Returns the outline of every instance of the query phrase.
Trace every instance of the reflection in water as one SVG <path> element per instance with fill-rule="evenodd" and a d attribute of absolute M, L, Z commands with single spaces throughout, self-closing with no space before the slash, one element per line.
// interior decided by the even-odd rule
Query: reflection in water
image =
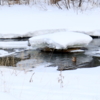
<path fill-rule="evenodd" d="M 26 68 L 26 67 L 28 68 L 32 68 L 38 65 L 45 63 L 49 63 L 51 65 L 45 67 L 58 67 L 58 70 L 70 70 L 80 68 L 87 68 L 96 67 L 100 65 L 100 59 L 99 57 L 95 57 L 89 56 L 83 53 L 55 53 L 51 52 L 53 53 L 48 53 L 36 51 L 30 50 L 32 51 L 25 51 L 21 53 L 16 53 L 18 54 L 11 56 L 13 57 L 6 57 L 0 58 L 0 65 L 5 66 L 15 66 L 19 67 L 17 66 L 21 67 L 19 66 Z M 77 60 L 74 63 L 72 60 L 73 57 L 76 57 Z"/>
<path fill-rule="evenodd" d="M 86 55 L 83 53 L 73 53 L 75 54 L 72 53 L 68 54 L 52 54 L 51 59 L 47 60 L 49 59 L 46 60 L 51 63 L 53 64 L 50 66 L 58 66 L 58 70 L 67 70 L 81 68 L 88 68 L 95 67 L 100 65 L 100 58 L 93 57 Z M 75 56 L 77 59 L 77 61 L 75 62 L 72 61 L 72 57 Z M 45 56 L 46 58 L 45 59 L 49 57 L 48 56 L 48 54 L 44 54 L 47 56 Z"/>
<path fill-rule="evenodd" d="M 22 60 L 19 58 L 8 56 L 10 57 L 4 57 L 0 58 L 0 66 L 16 66 L 16 64 L 20 61 Z"/>
<path fill-rule="evenodd" d="M 50 52 L 52 53 L 39 52 L 38 50 L 36 51 L 32 50 L 20 52 L 21 53 L 15 53 L 17 54 L 10 57 L 6 57 L 0 58 L 0 65 L 5 66 L 18 66 L 21 67 L 19 66 L 26 68 L 24 67 L 30 68 L 30 67 L 32 68 L 40 64 L 47 63 L 51 64 L 50 65 L 46 67 L 57 67 L 58 70 L 70 70 L 80 68 L 88 68 L 100 66 L 100 57 L 92 57 L 91 55 L 92 51 L 95 51 L 100 50 L 100 43 L 99 45 L 100 39 L 93 39 L 95 40 L 91 42 L 89 46 L 88 44 L 88 50 L 85 50 L 85 53 L 56 53 Z M 74 62 L 72 61 L 72 57 L 76 57 L 76 62 Z M 7 50 L 10 52 L 14 51 L 12 52 L 18 51 L 16 50 Z"/>
<path fill-rule="evenodd" d="M 30 67 L 44 63 L 50 63 L 50 65 L 46 67 L 58 67 L 58 70 L 70 70 L 80 68 L 88 68 L 95 67 L 100 65 L 100 58 L 94 57 L 89 56 L 84 54 L 85 53 L 65 53 L 67 54 L 63 53 L 49 53 L 34 51 L 29 51 L 31 52 L 27 52 L 29 53 L 29 58 L 30 56 L 29 60 L 24 60 L 18 63 L 24 66 L 30 65 Z M 75 62 L 72 61 L 72 57 L 75 56 L 77 59 L 77 61 Z"/>
<path fill-rule="evenodd" d="M 81 68 L 90 68 L 100 66 L 100 59 L 96 58 L 94 58 L 88 62 L 80 63 L 82 64 L 77 64 L 77 62 L 72 62 L 72 65 L 68 66 L 67 65 L 62 67 L 58 67 L 58 70 L 67 70 Z"/>

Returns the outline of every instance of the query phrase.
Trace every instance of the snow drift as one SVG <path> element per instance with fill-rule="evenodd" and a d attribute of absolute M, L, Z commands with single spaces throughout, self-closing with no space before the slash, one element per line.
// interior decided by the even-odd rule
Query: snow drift
<path fill-rule="evenodd" d="M 92 36 L 96 36 L 100 37 L 100 30 L 93 30 L 95 31 L 87 32 L 88 35 Z"/>
<path fill-rule="evenodd" d="M 73 32 L 69 31 L 67 32 L 62 32 L 51 34 L 49 34 L 38 36 L 33 37 L 29 39 L 29 41 L 32 47 L 37 49 L 38 48 L 43 48 L 47 47 L 57 49 L 64 49 L 76 47 L 83 47 L 89 44 L 92 40 L 92 38 L 88 35 L 81 33 Z"/>

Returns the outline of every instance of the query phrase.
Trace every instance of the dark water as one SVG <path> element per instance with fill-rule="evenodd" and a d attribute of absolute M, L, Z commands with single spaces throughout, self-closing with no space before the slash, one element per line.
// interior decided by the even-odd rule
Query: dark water
<path fill-rule="evenodd" d="M 64 53 L 66 54 L 62 53 L 63 54 L 59 53 L 46 53 L 42 52 L 38 53 L 36 57 L 35 57 L 35 53 L 33 53 L 38 51 L 30 51 L 30 59 L 34 59 L 34 56 L 38 61 L 38 62 L 43 63 L 43 62 L 52 63 L 48 66 L 46 67 L 57 67 L 59 71 L 60 70 L 71 70 L 79 68 L 88 68 L 100 66 L 100 59 L 99 57 L 95 57 L 88 55 L 87 55 L 83 53 Z M 75 62 L 72 61 L 72 58 L 75 57 L 77 58 L 77 61 Z"/>
<path fill-rule="evenodd" d="M 29 37 L 26 37 L 22 38 L 13 38 L 15 39 L 7 38 L 9 39 L 4 38 L 0 38 L 0 41 L 9 41 L 7 42 L 11 41 L 9 42 L 14 41 L 26 41 L 30 38 Z"/>
<path fill-rule="evenodd" d="M 52 53 L 41 52 L 38 50 L 33 50 L 23 51 L 19 53 L 15 53 L 15 54 L 8 57 L 6 57 L 0 58 L 0 63 L 1 61 L 0 65 L 11 66 L 18 66 L 18 64 L 24 65 L 22 66 L 28 65 L 29 68 L 35 66 L 36 66 L 36 64 L 48 63 L 50 64 L 45 67 L 57 67 L 57 70 L 73 70 L 79 68 L 86 68 L 99 67 L 100 65 L 100 56 L 94 56 L 97 55 L 96 53 L 92 55 L 91 52 L 100 50 L 99 47 L 100 49 L 100 38 L 97 38 L 93 40 L 89 45 L 85 51 L 86 52 L 78 53 L 58 53 L 50 52 Z M 76 62 L 73 62 L 72 59 L 74 57 L 76 57 Z M 16 39 L 10 40 L 7 41 L 15 41 Z M 15 51 L 13 48 L 11 51 Z M 25 40 L 27 40 L 26 38 Z M 13 56 L 13 60 L 12 58 Z M 21 39 L 20 40 L 21 42 Z M 4 61 L 6 62 L 3 62 Z"/>

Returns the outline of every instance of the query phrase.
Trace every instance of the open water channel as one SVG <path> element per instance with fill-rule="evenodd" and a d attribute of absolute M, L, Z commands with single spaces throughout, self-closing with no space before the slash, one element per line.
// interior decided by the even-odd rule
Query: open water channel
<path fill-rule="evenodd" d="M 79 68 L 86 68 L 99 67 L 100 65 L 100 38 L 94 38 L 92 42 L 85 48 L 83 48 L 84 50 L 84 52 L 80 52 L 64 53 L 59 53 L 49 52 L 49 53 L 38 51 L 40 50 L 34 50 L 30 49 L 32 50 L 15 49 L 5 49 L 9 52 L 13 52 L 17 50 L 20 51 L 6 57 L 1 57 L 0 60 L 0 65 L 3 66 L 11 66 L 18 67 L 29 68 L 33 68 L 39 65 L 44 64 L 46 68 L 47 67 L 57 67 L 57 70 L 73 70 Z M 6 40 L 4 39 L 0 39 L 0 41 L 21 41 L 25 40 L 25 41 L 29 39 L 27 38 L 23 39 L 10 39 Z M 76 62 L 73 62 L 72 59 L 74 57 L 76 57 Z"/>

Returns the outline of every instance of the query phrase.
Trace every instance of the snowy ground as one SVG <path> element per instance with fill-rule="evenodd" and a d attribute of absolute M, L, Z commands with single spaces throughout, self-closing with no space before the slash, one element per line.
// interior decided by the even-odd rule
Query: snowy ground
<path fill-rule="evenodd" d="M 100 67 L 88 69 L 80 69 L 76 70 L 59 72 L 56 68 L 46 68 L 44 63 L 43 65 L 37 66 L 36 68 L 27 70 L 17 70 L 13 68 L 9 69 L 2 66 L 0 66 L 0 98 L 3 100 L 56 100 L 100 100 Z M 70 30 L 71 31 L 81 31 L 90 34 L 90 32 L 95 35 L 100 35 L 99 33 L 100 29 L 100 8 L 95 8 L 90 10 L 82 11 L 69 9 L 68 11 L 64 9 L 62 11 L 57 8 L 49 6 L 47 9 L 45 6 L 41 6 L 41 7 L 37 9 L 36 7 L 32 6 L 26 6 L 22 5 L 22 6 L 15 5 L 10 7 L 6 6 L 0 6 L 0 38 L 4 38 L 25 37 L 30 37 L 39 34 L 50 33 Z M 17 44 L 17 48 L 21 47 L 23 45 L 26 49 L 27 47 L 27 41 L 22 43 L 23 44 L 19 46 L 20 42 L 14 43 L 16 44 L 9 42 L 1 42 L 0 44 L 1 48 L 5 47 L 5 46 L 9 48 L 14 44 L 13 49 Z M 0 54 L 8 54 L 8 52 L 4 51 L 0 51 Z"/>
<path fill-rule="evenodd" d="M 100 31 L 100 26 L 99 28 L 100 23 L 100 19 L 99 21 L 100 15 L 100 8 L 96 8 L 87 10 L 85 11 L 75 10 L 71 9 L 69 10 L 63 9 L 65 10 L 60 10 L 56 7 L 52 7 L 50 6 L 45 9 L 47 10 L 38 7 L 38 9 L 35 8 L 37 7 L 31 6 L 27 6 L 23 5 L 21 6 L 15 5 L 10 7 L 6 6 L 1 6 L 0 9 L 0 38 L 10 38 L 19 37 L 33 36 L 37 34 L 50 33 L 51 33 L 51 31 L 59 29 L 58 31 L 61 30 L 81 31 L 85 32 L 87 33 L 92 32 L 92 34 L 96 33 Z M 40 10 L 41 9 L 43 10 Z"/>
<path fill-rule="evenodd" d="M 61 72 L 57 71 L 56 68 L 46 68 L 45 65 L 41 65 L 36 68 L 29 70 L 24 71 L 26 70 L 21 71 L 4 68 L 0 68 L 0 81 L 1 79 L 0 86 L 0 96 L 2 99 L 3 100 L 35 100 L 74 100 L 99 100 L 100 98 L 100 72 L 100 67 L 88 69 L 81 69 L 69 71 L 65 71 Z"/>

